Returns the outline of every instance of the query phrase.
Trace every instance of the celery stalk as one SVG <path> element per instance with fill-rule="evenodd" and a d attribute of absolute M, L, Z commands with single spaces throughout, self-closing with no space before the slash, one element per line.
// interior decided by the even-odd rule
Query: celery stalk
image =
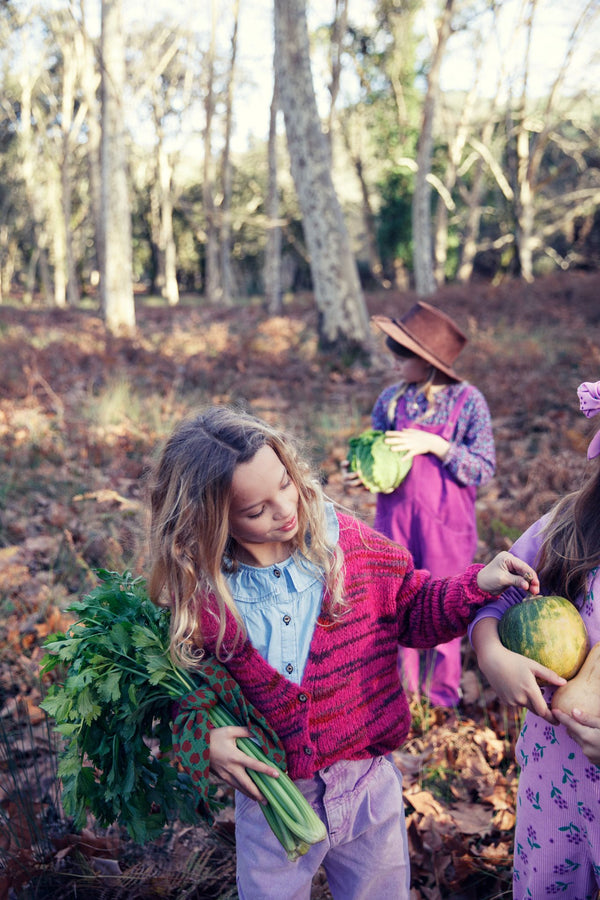
<path fill-rule="evenodd" d="M 269 776 L 251 769 L 246 770 L 267 801 L 269 810 L 262 806 L 269 824 L 291 859 L 308 851 L 309 846 L 325 839 L 326 831 L 324 824 L 288 775 L 282 769 L 278 777 Z M 214 727 L 237 726 L 241 725 L 223 706 L 218 703 L 208 711 Z M 236 742 L 243 751 L 253 758 L 269 765 L 273 764 L 254 741 L 248 738 L 238 738 Z M 294 849 L 290 849 L 288 831 L 294 840 Z"/>

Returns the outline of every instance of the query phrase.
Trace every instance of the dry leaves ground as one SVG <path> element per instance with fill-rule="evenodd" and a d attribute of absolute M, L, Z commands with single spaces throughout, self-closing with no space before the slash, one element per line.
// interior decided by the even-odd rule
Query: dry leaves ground
<path fill-rule="evenodd" d="M 139 298 L 139 335 L 133 342 L 109 339 L 96 312 L 0 307 L 0 649 L 0 898 L 235 898 L 230 814 L 226 813 L 215 830 L 175 828 L 160 841 L 139 849 L 116 830 L 100 834 L 92 821 L 84 834 L 74 834 L 60 813 L 51 736 L 40 712 L 37 672 L 45 636 L 68 625 L 67 604 L 94 586 L 97 566 L 146 572 L 144 476 L 157 446 L 178 419 L 193 407 L 214 402 L 238 403 L 290 430 L 306 443 L 331 496 L 371 522 L 374 499 L 363 491 L 343 492 L 339 471 L 349 436 L 367 426 L 371 404 L 388 376 L 384 353 L 368 367 L 317 353 L 312 297 L 296 297 L 279 317 L 268 317 L 257 302 L 226 310 L 210 310 L 191 300 L 172 310 Z M 505 547 L 561 494 L 578 484 L 585 470 L 585 449 L 593 427 L 578 412 L 575 391 L 580 381 L 600 378 L 600 274 L 571 273 L 525 285 L 514 283 L 446 288 L 433 300 L 461 324 L 471 340 L 460 361 L 461 373 L 484 391 L 492 411 L 498 456 L 497 478 L 479 493 L 480 561 Z M 509 896 L 517 772 L 512 757 L 519 716 L 501 706 L 482 680 L 465 645 L 464 702 L 457 714 L 415 705 L 413 732 L 394 757 L 404 774 L 407 820 L 413 868 L 413 898 L 480 900 Z M 415 298 L 387 293 L 367 298 L 370 313 L 402 314 Z M 313 898 L 329 897 L 324 877 L 315 884 Z"/>

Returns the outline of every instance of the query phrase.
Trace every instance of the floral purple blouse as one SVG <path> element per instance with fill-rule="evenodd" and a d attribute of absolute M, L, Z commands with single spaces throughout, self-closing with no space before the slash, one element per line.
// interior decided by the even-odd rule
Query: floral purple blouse
<path fill-rule="evenodd" d="M 470 393 L 460 413 L 444 464 L 456 481 L 464 485 L 481 486 L 490 481 L 495 471 L 496 459 L 490 412 L 484 396 L 478 389 L 471 386 Z M 400 382 L 385 388 L 376 401 L 371 414 L 372 428 L 385 431 L 396 428 L 396 422 L 412 421 L 432 425 L 443 425 L 448 419 L 455 402 L 467 383 L 461 382 L 448 386 L 435 394 L 433 404 L 427 410 L 427 399 L 416 385 L 410 384 L 395 405 L 394 423 L 390 424 L 389 407 L 401 387 Z"/>

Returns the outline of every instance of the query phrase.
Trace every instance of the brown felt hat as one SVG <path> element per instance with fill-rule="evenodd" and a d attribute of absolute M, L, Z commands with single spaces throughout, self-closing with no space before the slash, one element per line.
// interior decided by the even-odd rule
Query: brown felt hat
<path fill-rule="evenodd" d="M 456 381 L 461 380 L 453 368 L 453 364 L 467 342 L 467 338 L 446 314 L 425 302 L 419 300 L 400 320 L 383 316 L 373 316 L 370 320 L 395 342 L 425 360 Z"/>

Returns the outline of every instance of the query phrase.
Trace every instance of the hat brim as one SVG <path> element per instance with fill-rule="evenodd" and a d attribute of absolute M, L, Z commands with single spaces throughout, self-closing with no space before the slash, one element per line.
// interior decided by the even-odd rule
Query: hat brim
<path fill-rule="evenodd" d="M 453 368 L 438 358 L 408 334 L 401 324 L 388 317 L 382 316 L 372 316 L 371 321 L 382 331 L 395 341 L 432 365 L 453 380 L 458 382 L 462 380 Z"/>

